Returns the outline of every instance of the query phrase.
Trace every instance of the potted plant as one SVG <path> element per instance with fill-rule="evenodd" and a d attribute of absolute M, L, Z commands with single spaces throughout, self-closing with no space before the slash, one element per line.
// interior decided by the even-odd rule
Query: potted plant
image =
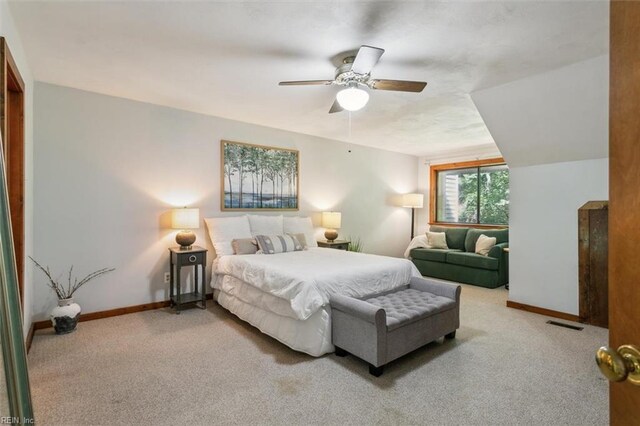
<path fill-rule="evenodd" d="M 49 281 L 47 284 L 56 294 L 58 298 L 58 304 L 51 312 L 50 318 L 56 334 L 66 334 L 75 330 L 78 322 L 81 311 L 80 306 L 73 301 L 73 294 L 81 287 L 88 282 L 99 276 L 115 270 L 112 268 L 104 268 L 91 273 L 82 279 L 72 278 L 73 265 L 69 270 L 67 284 L 61 283 L 52 277 L 48 265 L 46 268 L 39 264 L 36 260 L 29 256 L 29 257 L 41 271 L 45 274 Z"/>
<path fill-rule="evenodd" d="M 348 248 L 348 251 L 357 252 L 362 252 L 364 247 L 363 243 L 359 237 L 355 238 L 348 237 L 348 241 L 349 239 L 350 241 Z"/>

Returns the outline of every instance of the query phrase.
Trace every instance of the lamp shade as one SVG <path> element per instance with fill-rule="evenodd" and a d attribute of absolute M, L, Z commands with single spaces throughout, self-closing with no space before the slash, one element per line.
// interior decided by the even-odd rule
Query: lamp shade
<path fill-rule="evenodd" d="M 195 229 L 199 228 L 199 208 L 179 208 L 172 210 L 172 229 Z"/>
<path fill-rule="evenodd" d="M 356 111 L 364 107 L 367 103 L 369 99 L 369 94 L 365 90 L 355 87 L 349 87 L 344 89 L 337 93 L 336 99 L 342 108 L 349 111 Z"/>
<path fill-rule="evenodd" d="M 322 212 L 322 226 L 326 228 L 337 229 L 341 227 L 341 212 Z"/>
<path fill-rule="evenodd" d="M 424 196 L 423 194 L 413 193 L 408 194 L 404 194 L 402 199 L 402 203 L 403 207 L 416 208 L 423 208 L 423 204 Z"/>

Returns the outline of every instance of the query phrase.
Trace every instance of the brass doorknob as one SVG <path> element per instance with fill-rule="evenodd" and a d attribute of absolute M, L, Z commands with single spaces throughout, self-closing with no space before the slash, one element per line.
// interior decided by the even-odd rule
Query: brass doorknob
<path fill-rule="evenodd" d="M 640 349 L 633 345 L 622 345 L 617 350 L 604 346 L 599 349 L 596 353 L 596 362 L 602 373 L 609 380 L 615 382 L 620 382 L 626 380 L 635 385 L 640 386 Z"/>

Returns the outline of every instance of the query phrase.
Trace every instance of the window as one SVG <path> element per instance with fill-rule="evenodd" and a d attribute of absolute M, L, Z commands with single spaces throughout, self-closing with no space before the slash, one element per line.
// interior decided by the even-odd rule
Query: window
<path fill-rule="evenodd" d="M 507 166 L 502 158 L 487 160 L 431 166 L 431 217 L 434 223 L 465 224 L 496 226 L 503 226 L 508 224 L 509 212 L 509 172 Z"/>

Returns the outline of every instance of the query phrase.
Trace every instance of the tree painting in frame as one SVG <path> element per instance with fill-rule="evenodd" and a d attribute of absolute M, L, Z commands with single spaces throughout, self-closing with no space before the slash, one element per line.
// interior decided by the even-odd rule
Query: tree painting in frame
<path fill-rule="evenodd" d="M 234 142 L 222 140 L 221 145 L 221 175 L 222 180 L 221 189 L 221 210 L 299 210 L 298 187 L 299 152 L 295 150 Z"/>

